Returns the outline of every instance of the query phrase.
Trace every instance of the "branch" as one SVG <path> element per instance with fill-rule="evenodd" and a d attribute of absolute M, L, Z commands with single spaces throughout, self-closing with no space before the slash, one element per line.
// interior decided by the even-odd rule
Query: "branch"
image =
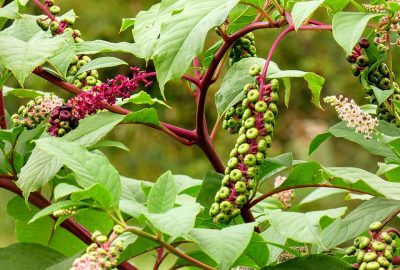
<path fill-rule="evenodd" d="M 7 125 L 5 117 L 5 107 L 3 91 L 3 87 L 1 85 L 0 87 L 0 125 L 1 129 L 7 129 Z"/>
<path fill-rule="evenodd" d="M 73 220 L 72 218 L 68 218 L 63 222 L 59 225 L 68 231 L 73 234 L 86 244 L 91 244 L 92 242 L 91 235 L 89 231 L 81 225 Z M 10 191 L 22 197 L 23 197 L 22 192 L 19 188 L 9 176 L 0 176 L 0 187 Z M 29 195 L 28 201 L 40 209 L 43 209 L 51 205 L 49 201 L 38 192 L 34 192 Z M 123 270 L 138 270 L 137 268 L 131 265 L 127 261 L 118 266 L 118 269 Z M 57 220 L 57 218 L 53 216 L 49 216 L 55 220 Z"/>
<path fill-rule="evenodd" d="M 39 0 L 33 0 L 33 1 L 37 7 L 38 6 L 52 21 L 56 21 L 56 19 L 54 15 L 49 11 L 47 7 L 42 4 Z"/>
<path fill-rule="evenodd" d="M 191 131 L 171 125 L 166 123 L 160 122 L 164 128 L 160 127 L 156 127 L 148 124 L 144 124 L 150 127 L 163 131 L 170 136 L 184 144 L 192 145 L 194 140 L 196 139 L 196 135 L 194 131 Z M 44 70 L 40 66 L 34 70 L 34 74 L 35 74 L 41 77 L 67 91 L 75 95 L 78 95 L 84 91 L 67 82 L 65 82 L 55 76 Z M 115 105 L 108 104 L 104 101 L 103 103 L 106 109 L 113 112 L 124 115 L 131 113 L 131 111 Z M 155 71 L 150 73 L 146 73 L 147 77 L 155 76 Z M 180 140 L 183 138 L 184 140 Z"/>
<path fill-rule="evenodd" d="M 362 191 L 346 187 L 333 186 L 330 184 L 303 184 L 305 185 L 300 185 L 293 187 L 277 188 L 256 198 L 250 202 L 248 207 L 251 208 L 263 200 L 273 195 L 287 190 L 296 189 L 306 188 L 315 187 L 335 188 L 344 189 L 353 192 L 374 195 L 367 192 L 362 192 Z"/>
<path fill-rule="evenodd" d="M 382 222 L 383 226 L 382 227 L 387 225 L 391 220 L 399 214 L 400 214 L 400 208 L 398 209 L 394 212 Z"/>
<path fill-rule="evenodd" d="M 129 231 L 135 234 L 143 237 L 158 243 L 173 254 L 179 257 L 184 259 L 190 263 L 191 264 L 205 270 L 216 270 L 216 269 L 200 261 L 199 261 L 183 252 L 177 248 L 160 239 L 160 238 L 156 236 L 131 226 L 129 226 L 124 229 L 127 231 Z"/>

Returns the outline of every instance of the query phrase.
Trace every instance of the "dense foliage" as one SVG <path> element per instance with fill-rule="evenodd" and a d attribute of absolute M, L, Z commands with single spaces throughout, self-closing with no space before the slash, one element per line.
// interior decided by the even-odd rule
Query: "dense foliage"
<path fill-rule="evenodd" d="M 368 3 L 346 0 L 315 0 L 311 1 L 259 0 L 164 0 L 131 18 L 122 19 L 121 32 L 132 28 L 134 42 L 113 43 L 103 40 L 86 41 L 83 33 L 74 27 L 77 16 L 73 10 L 64 12 L 54 0 L 14 0 L 0 8 L 0 147 L 2 154 L 0 166 L 0 187 L 16 194 L 8 203 L 7 212 L 16 222 L 16 236 L 20 243 L 0 249 L 0 264 L 6 269 L 140 269 L 128 260 L 147 253 L 154 255 L 153 269 L 324 269 L 350 269 L 373 270 L 394 269 L 400 265 L 400 231 L 389 223 L 400 213 L 400 90 L 393 67 L 397 64 L 393 51 L 400 46 L 400 0 L 372 0 Z M 309 147 L 309 156 L 331 137 L 342 138 L 359 145 L 372 156 L 380 157 L 379 170 L 375 173 L 352 167 L 328 167 L 315 160 L 296 160 L 290 152 L 271 157 L 270 150 L 277 125 L 278 104 L 283 103 L 288 109 L 292 78 L 305 78 L 315 110 L 321 110 L 320 97 L 326 79 L 311 71 L 283 70 L 271 58 L 286 35 L 296 31 L 329 31 L 344 51 L 342 60 L 350 63 L 349 69 L 365 91 L 366 104 L 358 104 L 349 96 L 326 96 L 323 100 L 334 107 L 341 121 L 313 139 Z M 215 170 L 206 172 L 201 180 L 167 171 L 154 183 L 123 177 L 101 150 L 108 147 L 127 148 L 121 142 L 103 139 L 112 129 L 121 124 L 142 124 L 159 131 L 185 145 L 199 147 Z M 157 82 L 163 97 L 166 83 L 179 78 L 196 106 L 195 129 L 191 130 L 160 121 L 156 110 L 161 106 L 169 107 L 166 101 L 151 96 L 146 89 Z M 347 214 L 347 207 L 304 212 L 299 211 L 299 205 L 317 201 L 344 192 L 349 200 L 363 200 L 361 204 Z M 154 64 L 155 71 L 131 67 L 129 73 L 102 79 L 97 70 L 130 64 L 114 56 L 115 52 L 131 55 Z M 267 31 L 272 28 L 281 29 L 265 59 L 257 57 L 257 42 L 253 31 Z M 226 162 L 221 159 L 212 143 L 220 128 L 237 137 Z M 33 74 L 74 95 L 64 100 L 55 92 L 31 90 L 25 81 Z M 206 105 L 207 91 L 220 77 L 223 83 L 214 98 L 219 117 L 210 133 Z M 4 98 L 7 94 L 30 100 L 14 112 L 6 112 Z M 300 204 L 293 204 L 294 189 L 315 188 Z M 204 45 L 210 31 L 219 35 L 219 41 L 205 50 Z M 311 18 L 319 12 L 327 12 L 332 23 L 324 23 Z M 25 14 L 26 7 L 33 5 L 43 14 Z M 13 78 L 20 84 L 20 88 L 7 86 Z M 269 182 L 274 182 L 274 188 L 261 192 Z M 141 152 L 131 154 L 140 159 Z M 224 75 L 223 66 L 230 67 Z"/>

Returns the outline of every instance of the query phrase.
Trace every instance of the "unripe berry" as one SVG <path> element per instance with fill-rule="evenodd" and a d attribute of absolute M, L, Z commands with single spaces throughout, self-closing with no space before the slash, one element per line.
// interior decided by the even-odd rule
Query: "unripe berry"
<path fill-rule="evenodd" d="M 89 56 L 85 55 L 82 57 L 82 61 L 83 60 L 87 62 L 90 62 L 91 60 L 91 58 Z M 78 31 L 77 29 L 76 31 Z"/>
<path fill-rule="evenodd" d="M 243 120 L 247 120 L 250 116 L 251 117 L 252 114 L 251 109 L 245 109 L 243 113 L 242 118 Z"/>
<path fill-rule="evenodd" d="M 242 194 L 247 192 L 247 188 L 246 183 L 242 181 L 239 181 L 235 183 L 235 189 L 238 194 Z"/>
<path fill-rule="evenodd" d="M 120 235 L 124 232 L 124 228 L 120 225 L 116 225 L 113 227 L 113 231 L 117 234 Z"/>
<path fill-rule="evenodd" d="M 358 263 L 362 263 L 364 260 L 365 252 L 361 250 L 360 250 L 358 254 L 357 255 L 357 259 L 356 259 Z"/>
<path fill-rule="evenodd" d="M 377 262 L 368 262 L 366 266 L 366 270 L 378 270 L 380 268 L 380 264 Z"/>
<path fill-rule="evenodd" d="M 55 21 L 52 21 L 49 26 L 51 31 L 54 32 L 56 32 L 57 31 L 59 27 L 59 23 Z"/>
<path fill-rule="evenodd" d="M 258 164 L 260 164 L 264 161 L 265 157 L 265 155 L 263 153 L 259 152 L 256 154 L 256 159 Z"/>
<path fill-rule="evenodd" d="M 370 239 L 364 236 L 362 236 L 360 241 L 359 248 L 363 250 L 364 249 L 370 244 Z"/>
<path fill-rule="evenodd" d="M 88 76 L 86 79 L 86 83 L 87 81 L 88 85 L 93 86 L 95 85 L 97 81 L 96 78 L 93 77 L 93 76 Z"/>
<path fill-rule="evenodd" d="M 384 76 L 388 76 L 390 72 L 389 68 L 388 67 L 385 63 L 381 63 L 378 68 L 379 73 Z"/>
<path fill-rule="evenodd" d="M 84 41 L 84 40 L 78 37 L 75 37 L 74 39 L 75 43 L 80 43 Z"/>
<path fill-rule="evenodd" d="M 367 263 L 365 262 L 361 263 L 361 264 L 359 268 L 359 270 L 366 270 Z"/>
<path fill-rule="evenodd" d="M 374 252 L 369 252 L 365 254 L 364 258 L 364 262 L 371 262 L 377 259 L 377 254 Z"/>
<path fill-rule="evenodd" d="M 367 56 L 361 55 L 357 58 L 356 62 L 356 66 L 357 65 L 360 67 L 367 67 L 369 64 L 369 60 Z"/>
<path fill-rule="evenodd" d="M 245 195 L 240 195 L 236 198 L 235 202 L 238 207 L 242 207 L 247 201 L 247 199 Z"/>
<path fill-rule="evenodd" d="M 77 73 L 78 69 L 76 65 L 72 65 L 69 69 L 68 74 L 73 76 Z"/>
<path fill-rule="evenodd" d="M 272 92 L 271 95 L 271 102 L 277 103 L 275 102 L 277 102 L 279 98 L 277 93 L 276 92 Z"/>
<path fill-rule="evenodd" d="M 93 69 L 95 70 L 91 70 L 90 73 L 90 75 L 97 79 L 98 79 L 99 75 L 97 70 Z"/>
<path fill-rule="evenodd" d="M 256 76 L 260 74 L 261 70 L 261 66 L 259 65 L 254 65 L 250 67 L 249 72 L 250 76 Z"/>
<path fill-rule="evenodd" d="M 258 143 L 257 147 L 258 151 L 263 152 L 266 150 L 267 146 L 266 141 L 262 139 L 258 142 Z"/>
<path fill-rule="evenodd" d="M 253 117 L 248 117 L 250 118 L 246 119 L 243 126 L 247 129 L 249 129 L 255 126 L 256 122 L 256 119 Z"/>
<path fill-rule="evenodd" d="M 238 148 L 238 153 L 241 154 L 246 154 L 250 149 L 250 145 L 248 143 L 245 143 L 241 144 Z"/>
<path fill-rule="evenodd" d="M 237 181 L 241 180 L 242 176 L 243 176 L 241 171 L 239 169 L 235 169 L 231 171 L 229 177 L 230 175 L 230 177 L 233 182 L 237 182 Z"/>
<path fill-rule="evenodd" d="M 356 253 L 357 249 L 353 246 L 352 246 L 348 248 L 347 248 L 345 252 L 346 254 L 346 255 L 350 256 Z"/>
<path fill-rule="evenodd" d="M 231 219 L 229 215 L 222 213 L 221 213 L 217 215 L 215 219 L 216 222 L 219 223 L 227 224 L 228 223 L 232 220 Z"/>
<path fill-rule="evenodd" d="M 78 70 L 79 69 L 88 63 L 86 61 L 81 59 L 81 61 L 80 59 L 77 63 Z"/>
<path fill-rule="evenodd" d="M 257 174 L 257 168 L 255 167 L 248 167 L 247 172 L 247 174 L 250 178 L 254 178 Z"/>
<path fill-rule="evenodd" d="M 252 129 L 251 127 L 248 131 L 247 129 L 246 136 L 249 139 L 253 139 L 257 138 L 258 134 L 258 129 L 254 127 Z"/>
<path fill-rule="evenodd" d="M 253 154 L 247 154 L 244 159 L 244 163 L 248 166 L 252 166 L 256 164 L 257 162 L 256 156 Z"/>
<path fill-rule="evenodd" d="M 60 13 L 60 7 L 55 5 L 54 5 L 50 7 L 49 10 L 53 15 L 56 15 Z"/>
<path fill-rule="evenodd" d="M 255 88 L 254 84 L 250 83 L 249 83 L 245 85 L 244 89 L 244 93 L 247 94 L 247 92 L 253 89 L 255 89 Z"/>
<path fill-rule="evenodd" d="M 385 244 L 381 242 L 377 241 L 374 241 L 372 244 L 372 248 L 376 251 L 383 251 L 385 248 Z"/>
<path fill-rule="evenodd" d="M 92 241 L 96 241 L 96 239 L 97 237 L 102 235 L 100 231 L 95 231 L 94 233 L 93 231 L 92 238 L 91 236 Z"/>
<path fill-rule="evenodd" d="M 225 199 L 229 197 L 230 193 L 230 192 L 229 188 L 225 187 L 221 187 L 219 191 L 219 195 L 220 199 Z"/>
<path fill-rule="evenodd" d="M 267 111 L 268 107 L 268 106 L 265 101 L 258 101 L 255 105 L 255 110 L 258 112 L 263 113 Z"/>
<path fill-rule="evenodd" d="M 269 106 L 269 110 L 271 110 L 275 116 L 278 112 L 278 109 L 275 103 L 270 103 Z"/>
<path fill-rule="evenodd" d="M 99 243 L 104 243 L 108 241 L 108 240 L 107 236 L 101 235 L 99 236 L 97 236 L 95 241 Z"/>
<path fill-rule="evenodd" d="M 235 157 L 231 157 L 228 162 L 227 165 L 228 167 L 233 169 L 234 168 L 236 167 L 238 163 L 238 159 Z"/>
<path fill-rule="evenodd" d="M 259 97 L 259 93 L 258 90 L 252 89 L 254 90 L 250 90 L 247 95 L 247 98 L 250 100 L 248 101 L 255 102 L 257 101 Z"/>
<path fill-rule="evenodd" d="M 227 214 L 230 212 L 233 207 L 233 205 L 228 201 L 223 201 L 222 203 L 221 201 L 220 207 L 219 205 L 221 211 L 222 211 Z"/>
<path fill-rule="evenodd" d="M 381 257 L 378 258 L 377 261 L 380 265 L 384 267 L 388 267 L 390 263 L 386 258 L 381 256 Z"/>
<path fill-rule="evenodd" d="M 380 221 L 376 221 L 372 223 L 371 224 L 369 228 L 371 231 L 377 231 L 381 229 L 382 229 L 383 225 Z"/>
<path fill-rule="evenodd" d="M 271 87 L 273 92 L 277 92 L 279 89 L 279 81 L 276 79 L 272 79 L 270 83 L 271 85 Z"/>
<path fill-rule="evenodd" d="M 234 115 L 235 113 L 235 108 L 234 107 L 230 107 L 227 111 L 226 113 L 226 117 L 228 118 Z"/>
<path fill-rule="evenodd" d="M 233 218 L 237 217 L 240 213 L 240 209 L 235 208 L 235 210 L 234 208 L 231 212 L 231 217 Z"/>

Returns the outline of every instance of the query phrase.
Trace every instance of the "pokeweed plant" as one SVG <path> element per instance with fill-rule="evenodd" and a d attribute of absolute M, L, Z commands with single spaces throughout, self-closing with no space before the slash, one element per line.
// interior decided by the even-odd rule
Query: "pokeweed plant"
<path fill-rule="evenodd" d="M 140 269 L 131 260 L 143 254 L 154 254 L 153 269 L 303 269 L 357 269 L 378 270 L 400 268 L 399 231 L 388 223 L 400 213 L 400 91 L 393 68 L 396 63 L 392 52 L 400 45 L 400 0 L 375 0 L 362 4 L 357 1 L 229 0 L 164 0 L 131 19 L 123 19 L 121 31 L 133 27 L 134 42 L 113 43 L 102 40 L 87 41 L 74 24 L 77 17 L 73 10 L 63 13 L 53 0 L 15 0 L 0 8 L 0 133 L 2 157 L 0 187 L 19 195 L 8 201 L 7 212 L 16 222 L 16 235 L 20 243 L 0 249 L 0 262 L 3 269 Z M 285 36 L 294 31 L 329 31 L 345 52 L 343 59 L 351 64 L 351 70 L 365 91 L 369 104 L 358 105 L 351 97 L 330 96 L 323 99 L 335 108 L 341 121 L 310 143 L 310 155 L 329 137 L 339 137 L 360 145 L 370 154 L 382 157 L 377 173 L 350 167 L 327 167 L 316 161 L 295 160 L 290 152 L 272 157 L 269 152 L 276 124 L 280 95 L 288 106 L 290 94 L 290 78 L 302 77 L 307 81 L 315 108 L 321 108 L 320 95 L 325 79 L 315 73 L 296 70 L 281 70 L 272 60 L 274 53 Z M 107 144 L 101 139 L 119 124 L 142 124 L 158 130 L 187 146 L 195 145 L 200 148 L 216 171 L 206 172 L 202 181 L 167 171 L 154 183 L 124 178 L 100 151 L 100 147 L 120 145 L 116 142 Z M 163 97 L 166 82 L 180 78 L 186 81 L 196 106 L 195 130 L 190 130 L 159 121 L 154 104 L 167 104 L 147 94 L 145 89 L 157 80 Z M 295 189 L 316 188 L 300 204 L 322 199 L 338 192 L 347 193 L 350 199 L 363 199 L 363 203 L 346 215 L 347 207 L 300 213 L 291 201 Z M 129 74 L 120 74 L 112 78 L 99 78 L 98 69 L 129 64 L 115 57 L 95 55 L 110 52 L 127 53 L 154 63 L 155 72 L 132 66 Z M 54 93 L 25 89 L 25 81 L 32 73 L 73 94 L 71 98 L 63 100 Z M 226 163 L 222 160 L 213 145 L 213 138 L 221 127 L 238 138 Z M 206 99 L 208 90 L 221 76 L 223 84 L 214 97 L 219 116 L 211 133 L 207 130 Z M 257 57 L 255 31 L 267 31 L 272 28 L 281 30 L 264 59 Z M 4 93 L 32 99 L 15 112 L 5 112 Z M 205 51 L 204 44 L 209 31 L 216 31 L 220 40 Z M 327 11 L 332 23 L 325 23 L 312 19 L 313 13 Z M 44 14 L 23 14 L 26 5 L 36 5 Z M 15 77 L 23 89 L 6 87 L 10 76 Z M 275 178 L 274 187 L 261 194 L 260 187 Z M 123 108 L 127 104 L 148 106 L 134 111 Z M 224 65 L 230 68 L 226 74 L 222 72 Z"/>

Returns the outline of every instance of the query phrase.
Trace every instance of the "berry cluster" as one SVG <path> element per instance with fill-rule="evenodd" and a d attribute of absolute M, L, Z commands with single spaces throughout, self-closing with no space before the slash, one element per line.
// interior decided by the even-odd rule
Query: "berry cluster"
<path fill-rule="evenodd" d="M 117 98 L 128 98 L 138 87 L 140 82 L 144 83 L 146 87 L 152 83 L 146 80 L 146 73 L 136 68 L 131 68 L 132 72 L 132 79 L 123 75 L 117 75 L 114 79 L 110 79 L 105 83 L 98 85 L 96 85 L 89 90 L 78 95 L 71 99 L 64 105 L 56 108 L 52 111 L 49 123 L 48 133 L 54 136 L 62 136 L 71 130 L 76 128 L 80 120 L 89 115 L 95 114 L 97 111 L 105 108 L 106 104 L 115 104 Z"/>
<path fill-rule="evenodd" d="M 117 265 L 117 261 L 120 254 L 123 249 L 123 245 L 121 241 L 116 241 L 114 244 L 107 236 L 103 235 L 98 231 L 97 231 L 92 234 L 92 239 L 94 242 L 86 249 L 86 253 L 79 258 L 75 259 L 73 263 L 73 267 L 69 270 L 109 270 L 114 269 Z M 114 227 L 114 231 L 117 235 L 119 231 L 123 230 L 122 226 L 117 225 Z"/>
<path fill-rule="evenodd" d="M 231 65 L 239 61 L 244 58 L 251 57 L 256 57 L 256 50 L 254 38 L 254 34 L 250 32 L 236 41 L 233 45 L 229 53 L 230 61 Z"/>
<path fill-rule="evenodd" d="M 278 111 L 276 104 L 278 97 L 277 92 L 279 85 L 277 80 L 273 80 L 260 91 L 257 83 L 246 85 L 244 91 L 246 98 L 242 101 L 241 106 L 235 106 L 235 113 L 227 122 L 234 118 L 240 125 L 237 142 L 233 150 L 231 151 L 230 156 L 222 183 L 222 186 L 215 196 L 215 203 L 213 203 L 210 210 L 210 214 L 217 223 L 228 223 L 240 213 L 240 208 L 248 201 L 253 190 L 255 189 L 259 165 L 262 163 L 272 142 L 272 138 L 275 121 L 275 116 Z M 250 75 L 257 77 L 257 81 L 260 82 L 260 75 L 261 67 L 257 65 L 250 68 Z M 244 113 L 236 114 L 236 108 L 242 108 Z"/>
<path fill-rule="evenodd" d="M 64 209 L 60 209 L 53 212 L 53 216 L 56 217 L 66 216 L 75 215 L 76 213 L 76 206 L 75 206 L 68 208 Z"/>
<path fill-rule="evenodd" d="M 55 95 L 47 94 L 48 95 L 36 97 L 35 100 L 29 101 L 26 106 L 21 106 L 18 111 L 18 113 L 11 116 L 13 123 L 17 126 L 23 126 L 28 129 L 32 129 L 36 127 L 48 116 L 49 116 L 53 109 L 58 106 L 62 105 L 63 101 L 62 99 Z"/>
<path fill-rule="evenodd" d="M 385 230 L 381 230 L 383 226 L 381 222 L 377 221 L 370 224 L 370 238 L 364 236 L 360 236 L 355 239 L 353 245 L 346 250 L 346 254 L 350 256 L 356 254 L 357 256 L 357 262 L 354 266 L 361 270 L 386 270 L 384 269 L 392 270 L 394 264 L 398 264 L 397 259 L 398 258 L 394 258 L 393 253 L 396 249 L 396 234 L 392 233 L 391 229 Z"/>
<path fill-rule="evenodd" d="M 387 50 L 389 45 L 395 45 L 400 46 L 400 10 L 395 13 L 391 13 L 388 15 L 384 16 L 380 19 L 378 23 L 378 27 L 375 29 L 375 33 L 376 37 L 374 39 L 375 44 L 382 47 L 382 50 Z M 383 11 L 387 10 L 390 11 L 389 7 L 385 5 L 378 5 L 379 9 L 383 9 Z"/>
<path fill-rule="evenodd" d="M 352 71 L 355 76 L 360 76 L 362 71 L 366 70 L 367 74 L 366 78 L 369 85 L 372 85 L 382 90 L 387 90 L 391 89 L 391 83 L 390 74 L 394 80 L 394 76 L 393 71 L 391 75 L 387 64 L 381 62 L 378 66 L 376 63 L 371 63 L 365 52 L 370 46 L 370 42 L 365 38 L 361 38 L 358 44 L 353 50 L 352 54 L 347 57 L 348 62 L 352 64 Z M 396 110 L 396 113 L 400 113 L 400 110 L 396 108 L 389 108 L 387 104 L 391 105 L 391 99 L 400 101 L 400 89 L 397 83 L 393 81 L 394 94 L 387 101 L 389 104 L 383 103 L 379 105 L 373 90 L 371 87 L 364 89 L 371 104 L 377 104 L 377 113 L 378 119 L 393 123 L 398 126 L 400 126 L 400 122 L 395 118 L 393 110 Z M 385 51 L 384 44 L 379 44 L 377 47 L 378 51 L 384 53 Z"/>
<path fill-rule="evenodd" d="M 90 89 L 95 85 L 101 84 L 101 82 L 98 78 L 98 70 L 91 70 L 77 74 L 79 69 L 91 61 L 91 58 L 85 55 L 78 55 L 73 57 L 70 64 L 67 72 L 68 76 L 73 76 L 72 82 L 76 87 L 86 91 Z M 75 43 L 84 42 L 81 38 L 81 32 L 77 29 L 72 29 L 71 26 L 75 23 L 75 18 L 67 17 L 60 20 L 56 18 L 52 19 L 48 17 L 38 18 L 37 21 L 38 25 L 45 31 L 46 31 L 50 28 L 52 35 L 59 35 L 65 33 L 70 33 L 74 39 Z M 58 15 L 61 11 L 59 6 L 54 5 L 54 0 L 46 0 L 44 4 L 53 15 Z"/>

